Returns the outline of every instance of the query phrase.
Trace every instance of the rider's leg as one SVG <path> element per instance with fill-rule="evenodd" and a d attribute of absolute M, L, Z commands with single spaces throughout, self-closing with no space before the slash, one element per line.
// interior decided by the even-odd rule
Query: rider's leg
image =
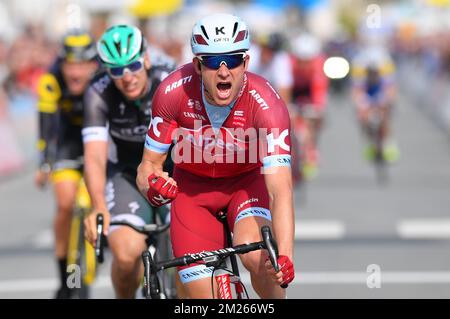
<path fill-rule="evenodd" d="M 364 133 L 365 136 L 368 137 L 370 136 L 370 129 L 368 125 L 369 113 L 370 109 L 367 107 L 361 107 L 357 109 L 357 115 L 358 119 L 361 129 Z"/>
<path fill-rule="evenodd" d="M 109 230 L 108 241 L 113 257 L 111 275 L 113 284 L 117 298 L 133 298 L 140 283 L 143 277 L 143 265 L 141 257 L 142 253 L 147 247 L 145 240 L 146 236 L 126 226 L 112 226 Z M 106 184 L 106 198 L 111 216 L 111 221 L 126 221 L 137 226 L 148 224 L 154 221 L 153 209 L 150 205 L 134 186 L 134 182 L 133 178 L 119 168 L 111 163 L 108 167 L 108 180 Z"/>
<path fill-rule="evenodd" d="M 195 253 L 207 250 L 215 250 L 225 247 L 225 244 L 222 224 L 217 220 L 215 216 L 202 206 L 196 206 L 194 210 L 189 209 L 195 200 L 182 193 L 179 193 L 176 200 L 172 203 L 171 224 L 171 237 L 175 256 L 178 257 L 188 253 Z M 202 265 L 191 265 L 190 267 L 182 269 L 178 271 L 180 279 L 184 286 L 185 292 L 189 298 L 198 299 L 206 299 L 213 298 L 213 291 L 216 299 L 218 295 L 216 286 L 212 291 L 211 280 L 212 270 Z M 187 216 L 184 214 L 187 209 L 192 216 Z M 215 287 L 215 280 L 212 281 Z M 176 209 L 179 205 L 180 209 Z"/>
<path fill-rule="evenodd" d="M 381 137 L 383 141 L 387 141 L 389 139 L 390 133 L 390 116 L 389 107 L 386 106 L 381 109 L 382 115 L 381 133 Z"/>
<path fill-rule="evenodd" d="M 78 186 L 81 175 L 78 171 L 72 170 L 61 170 L 52 174 L 52 178 L 54 185 L 54 190 L 57 209 L 53 224 L 55 241 L 55 256 L 57 260 L 60 277 L 60 284 L 61 288 L 66 288 L 67 272 L 67 261 L 68 245 L 70 233 L 71 222 L 73 210 L 75 203 Z"/>
<path fill-rule="evenodd" d="M 302 125 L 303 125 L 301 117 L 297 114 L 291 114 L 291 126 L 292 130 L 291 141 L 292 147 L 291 151 L 292 161 L 292 172 L 294 185 L 297 185 L 302 179 L 302 144 L 301 140 L 303 136 L 302 129 Z"/>
<path fill-rule="evenodd" d="M 117 298 L 126 298 L 130 299 L 135 297 L 135 293 L 139 286 L 143 277 L 143 264 L 141 258 L 141 254 L 146 248 L 145 240 L 146 236 L 138 233 L 130 228 L 124 227 L 120 227 L 110 233 L 108 237 L 108 241 L 113 257 L 111 275 L 113 284 Z"/>
<path fill-rule="evenodd" d="M 261 241 L 261 227 L 265 225 L 271 226 L 272 222 L 269 206 L 269 198 L 263 175 L 258 171 L 254 171 L 244 178 L 233 194 L 228 209 L 228 220 L 229 226 L 233 233 L 233 245 Z M 246 269 L 250 272 L 252 285 L 256 293 L 262 298 L 285 298 L 285 291 L 269 277 L 265 268 L 265 261 L 268 255 L 265 250 L 258 250 L 240 256 L 242 262 Z"/>
<path fill-rule="evenodd" d="M 184 284 L 184 287 L 187 294 L 191 299 L 213 299 L 212 295 L 214 292 L 214 299 L 218 299 L 218 291 L 216 282 L 213 279 L 214 291 L 211 287 L 211 274 L 208 278 L 204 278 L 200 279 Z"/>
<path fill-rule="evenodd" d="M 394 162 L 398 160 L 400 156 L 400 152 L 394 138 L 393 139 L 391 128 L 391 106 L 389 105 L 385 107 L 384 106 L 383 110 L 382 133 L 381 131 L 382 136 L 383 146 L 383 155 L 385 159 L 389 162 Z"/>
<path fill-rule="evenodd" d="M 267 257 L 267 253 L 261 250 L 257 250 L 240 256 L 242 262 L 244 266 L 250 273 L 252 285 L 255 291 L 260 297 L 265 299 L 270 298 L 285 298 L 286 296 L 285 290 L 281 288 L 278 284 L 274 283 L 271 278 L 267 275 L 265 267 L 265 260 Z M 234 227 L 234 236 L 233 241 L 235 245 L 246 243 L 261 241 L 260 229 L 262 226 L 271 224 L 269 220 L 259 217 L 247 217 L 249 218 L 244 218 L 237 222 Z"/>
<path fill-rule="evenodd" d="M 203 178 L 180 169 L 175 169 L 174 174 L 174 178 L 177 182 L 179 190 L 177 197 L 172 203 L 171 212 L 171 219 L 170 235 L 172 242 L 173 252 L 176 257 L 180 257 L 186 254 L 219 249 L 225 247 L 225 238 L 223 226 L 220 221 L 216 219 L 215 212 L 219 211 L 221 207 L 226 207 L 230 197 L 227 194 L 233 186 L 225 179 L 221 179 L 221 182 L 209 183 Z M 200 264 L 195 264 L 178 270 L 179 276 L 189 298 L 202 299 L 213 298 L 211 282 L 212 281 L 212 270 Z M 217 298 L 217 289 L 214 288 L 214 297 Z"/>
<path fill-rule="evenodd" d="M 67 256 L 70 227 L 73 209 L 75 202 L 78 184 L 73 181 L 62 181 L 55 183 L 54 188 L 56 198 L 57 212 L 54 221 L 55 245 L 55 254 L 58 259 L 66 258 Z"/>

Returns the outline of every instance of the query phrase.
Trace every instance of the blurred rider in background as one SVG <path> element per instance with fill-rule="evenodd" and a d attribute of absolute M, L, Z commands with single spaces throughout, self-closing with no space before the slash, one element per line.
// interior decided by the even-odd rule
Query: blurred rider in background
<path fill-rule="evenodd" d="M 359 123 L 364 133 L 369 137 L 369 121 L 371 114 L 378 110 L 381 112 L 381 132 L 383 143 L 383 156 L 389 163 L 398 160 L 400 154 L 397 146 L 392 137 L 391 130 L 391 119 L 392 109 L 395 102 L 397 91 L 395 80 L 395 65 L 387 50 L 383 47 L 379 45 L 371 45 L 362 49 L 356 56 L 352 62 L 352 98 L 355 105 Z M 370 141 L 363 151 L 365 156 L 369 161 L 375 157 L 375 146 Z"/>
<path fill-rule="evenodd" d="M 60 287 L 56 294 L 55 298 L 70 298 L 72 292 L 66 285 L 67 274 L 66 270 L 68 245 L 71 219 L 79 183 L 82 177 L 83 157 L 83 146 L 81 134 L 84 107 L 83 98 L 86 89 L 98 66 L 96 59 L 96 50 L 90 35 L 83 30 L 75 29 L 70 31 L 62 38 L 62 47 L 58 57 L 46 74 L 41 76 L 38 83 L 39 134 L 38 147 L 40 153 L 39 168 L 35 175 L 35 184 L 41 188 L 51 179 L 53 183 L 57 209 L 54 221 L 55 251 L 60 278 Z"/>
<path fill-rule="evenodd" d="M 291 58 L 293 77 L 293 87 L 289 105 L 290 109 L 291 118 L 295 123 L 299 117 L 306 128 L 302 130 L 302 157 L 303 177 L 308 180 L 314 178 L 318 173 L 319 153 L 317 148 L 318 138 L 322 125 L 327 102 L 327 98 L 329 81 L 325 74 L 323 69 L 325 61 L 325 57 L 322 53 L 321 45 L 319 40 L 310 34 L 303 33 L 292 40 L 291 45 L 292 53 Z"/>
<path fill-rule="evenodd" d="M 249 71 L 264 77 L 272 84 L 286 104 L 289 102 L 291 94 L 293 82 L 293 75 L 291 71 L 291 64 L 289 55 L 285 49 L 285 40 L 282 34 L 277 32 L 269 33 L 270 34 L 263 33 L 256 37 L 256 43 L 253 43 L 249 51 L 251 58 L 249 66 Z"/>

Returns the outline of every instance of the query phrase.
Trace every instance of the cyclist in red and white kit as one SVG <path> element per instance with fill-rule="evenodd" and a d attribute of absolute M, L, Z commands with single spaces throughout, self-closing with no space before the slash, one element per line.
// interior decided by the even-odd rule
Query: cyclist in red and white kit
<path fill-rule="evenodd" d="M 292 53 L 291 57 L 293 77 L 292 96 L 290 107 L 290 112 L 293 123 L 293 128 L 297 137 L 300 141 L 300 146 L 294 145 L 300 149 L 301 154 L 302 177 L 306 180 L 312 179 L 318 174 L 319 158 L 318 141 L 323 121 L 327 103 L 328 89 L 328 79 L 323 70 L 325 58 L 321 51 L 320 41 L 310 34 L 304 33 L 295 38 L 292 42 Z"/>
<path fill-rule="evenodd" d="M 181 67 L 169 75 L 160 85 L 153 98 L 152 121 L 149 128 L 142 161 L 138 169 L 137 184 L 141 192 L 146 195 L 152 205 L 157 206 L 173 201 L 171 212 L 171 236 L 175 257 L 207 250 L 215 250 L 225 247 L 225 236 L 222 224 L 216 217 L 219 212 L 226 212 L 228 225 L 233 233 L 233 245 L 260 241 L 260 227 L 265 225 L 271 226 L 279 247 L 279 260 L 280 270 L 277 274 L 268 260 L 265 250 L 241 255 L 242 264 L 250 271 L 253 287 L 261 298 L 285 298 L 285 291 L 279 285 L 291 283 L 295 274 L 293 265 L 294 217 L 290 160 L 290 124 L 288 110 L 279 95 L 264 78 L 248 72 L 249 57 L 246 53 L 250 46 L 249 32 L 245 23 L 238 17 L 227 14 L 216 14 L 201 19 L 193 28 L 191 44 L 194 57 L 192 62 Z M 179 268 L 180 277 L 190 298 L 211 298 L 211 278 L 212 270 L 204 265 Z M 171 154 L 175 165 L 172 179 L 161 169 L 172 141 L 177 142 Z"/>

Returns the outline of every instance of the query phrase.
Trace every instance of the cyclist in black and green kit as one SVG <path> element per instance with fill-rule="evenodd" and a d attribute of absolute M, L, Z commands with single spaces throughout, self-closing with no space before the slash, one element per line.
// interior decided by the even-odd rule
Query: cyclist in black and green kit
<path fill-rule="evenodd" d="M 117 25 L 106 30 L 97 44 L 98 53 L 105 70 L 94 78 L 85 96 L 86 109 L 84 115 L 83 136 L 85 155 L 85 179 L 92 202 L 92 212 L 85 220 L 87 238 L 94 244 L 96 237 L 96 214 L 103 213 L 105 221 L 105 231 L 108 235 L 108 243 L 113 256 L 112 269 L 112 280 L 117 298 L 133 298 L 143 276 L 143 267 L 140 254 L 146 249 L 145 236 L 127 227 L 115 226 L 108 230 L 110 221 L 126 221 L 137 226 L 154 223 L 156 214 L 168 215 L 168 208 L 153 208 L 138 191 L 135 183 L 137 167 L 141 161 L 147 129 L 151 120 L 151 107 L 153 95 L 161 81 L 176 67 L 173 60 L 153 48 L 147 48 L 146 41 L 138 28 L 126 25 Z"/>

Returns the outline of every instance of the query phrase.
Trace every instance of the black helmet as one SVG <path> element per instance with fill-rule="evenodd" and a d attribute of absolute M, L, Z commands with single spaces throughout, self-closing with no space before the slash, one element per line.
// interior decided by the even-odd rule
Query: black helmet
<path fill-rule="evenodd" d="M 63 37 L 62 42 L 62 48 L 60 52 L 60 57 L 65 60 L 71 62 L 87 61 L 95 59 L 97 54 L 93 38 L 91 37 L 89 33 L 82 29 L 72 29 L 66 33 Z"/>

